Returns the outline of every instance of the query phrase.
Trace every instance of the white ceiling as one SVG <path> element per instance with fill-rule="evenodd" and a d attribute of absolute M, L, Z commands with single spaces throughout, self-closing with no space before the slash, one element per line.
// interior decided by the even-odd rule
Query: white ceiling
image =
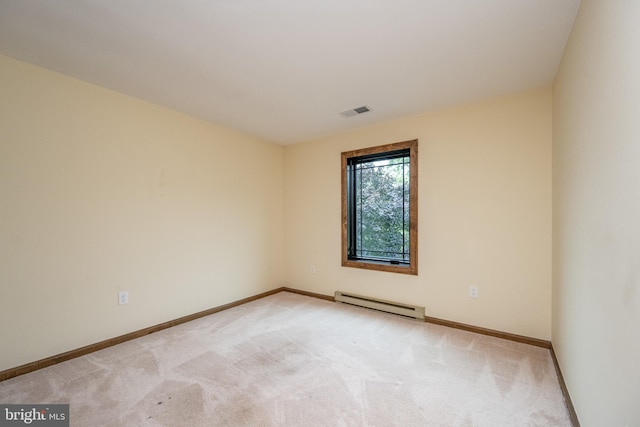
<path fill-rule="evenodd" d="M 306 141 L 355 127 L 472 101 L 552 84 L 581 0 L 104 0 L 0 0 L 0 53 L 282 144 Z M 373 111 L 348 119 L 338 113 L 364 105 Z"/>

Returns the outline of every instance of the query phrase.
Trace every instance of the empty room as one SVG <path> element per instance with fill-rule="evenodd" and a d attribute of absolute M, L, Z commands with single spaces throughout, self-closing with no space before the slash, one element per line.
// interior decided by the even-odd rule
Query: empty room
<path fill-rule="evenodd" d="M 180 1 L 0 0 L 0 425 L 145 426 L 527 426 L 640 427 L 640 78 L 640 2 L 633 0 L 510 0 Z"/>

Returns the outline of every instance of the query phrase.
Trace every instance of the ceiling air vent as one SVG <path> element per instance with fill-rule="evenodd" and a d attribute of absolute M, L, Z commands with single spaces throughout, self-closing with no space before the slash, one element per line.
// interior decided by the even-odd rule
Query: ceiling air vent
<path fill-rule="evenodd" d="M 342 112 L 339 114 L 345 117 L 350 117 L 361 114 L 371 111 L 370 107 L 364 106 L 363 106 L 351 109 Z"/>

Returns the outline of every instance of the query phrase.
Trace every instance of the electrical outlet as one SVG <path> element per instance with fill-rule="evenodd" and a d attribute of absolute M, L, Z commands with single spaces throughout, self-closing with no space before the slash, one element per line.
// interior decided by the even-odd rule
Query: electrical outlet
<path fill-rule="evenodd" d="M 128 291 L 123 291 L 118 293 L 118 304 L 120 305 L 124 305 L 129 303 L 129 298 Z"/>
<path fill-rule="evenodd" d="M 316 267 L 315 265 L 311 265 L 310 267 L 310 271 L 312 274 L 316 274 Z"/>
<path fill-rule="evenodd" d="M 469 287 L 469 297 L 474 298 L 478 298 L 479 296 L 479 291 L 477 286 L 473 285 Z"/>

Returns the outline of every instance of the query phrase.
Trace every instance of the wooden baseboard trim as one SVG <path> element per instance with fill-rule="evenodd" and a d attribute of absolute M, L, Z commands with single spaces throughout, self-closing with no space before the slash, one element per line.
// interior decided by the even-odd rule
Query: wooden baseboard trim
<path fill-rule="evenodd" d="M 431 323 L 463 330 L 513 341 L 549 349 L 551 348 L 551 342 L 545 340 L 509 333 L 499 331 L 451 321 L 433 317 L 425 316 L 425 322 Z M 295 289 L 295 288 L 284 287 L 280 290 L 334 302 L 335 300 L 333 296 Z"/>
<path fill-rule="evenodd" d="M 509 333 L 499 331 L 456 322 L 433 317 L 425 316 L 425 322 L 431 323 L 463 330 L 513 341 L 549 349 L 551 348 L 551 342 L 545 340 Z M 288 287 L 284 287 L 280 290 L 334 302 L 335 300 L 333 296 L 326 295 L 297 289 Z"/>
<path fill-rule="evenodd" d="M 550 341 L 509 333 L 446 320 L 429 316 L 425 316 L 425 322 L 453 328 L 508 340 L 548 349 L 551 355 L 565 402 L 570 418 L 573 427 L 580 427 L 579 421 L 561 372 L 552 344 Z M 285 287 L 281 289 L 285 291 L 330 301 L 335 301 L 334 297 L 326 295 Z"/>
<path fill-rule="evenodd" d="M 480 327 L 437 318 L 433 317 L 425 316 L 425 322 L 431 323 L 463 330 L 480 334 L 499 338 L 535 346 L 550 349 L 551 347 L 551 342 L 545 340 L 534 338 L 524 336 Z"/>
<path fill-rule="evenodd" d="M 136 331 L 82 347 L 13 368 L 8 369 L 0 372 L 0 381 L 2 381 L 47 367 L 103 349 L 153 333 L 197 319 L 228 309 L 253 301 L 278 293 L 286 289 L 284 288 L 278 288 L 269 291 L 216 307 L 195 313 Z"/>
<path fill-rule="evenodd" d="M 567 387 L 562 374 L 556 355 L 552 344 L 550 350 L 551 355 L 558 378 L 560 387 L 564 398 L 565 404 L 567 408 L 570 418 L 573 427 L 580 427 L 580 425 L 577 414 L 574 407 Z"/>
<path fill-rule="evenodd" d="M 495 337 L 531 345 L 548 349 L 552 358 L 568 413 L 573 427 L 580 427 L 579 421 L 564 379 L 561 370 L 551 342 L 544 340 L 508 333 L 445 320 L 437 318 L 425 316 L 425 321 L 431 323 Z"/>
<path fill-rule="evenodd" d="M 284 291 L 333 302 L 335 297 L 327 295 L 285 287 L 281 287 L 269 291 L 216 307 L 185 316 L 133 332 L 82 347 L 53 356 L 2 371 L 0 371 L 0 381 L 2 381 L 25 374 L 75 358 L 153 333 L 194 320 Z M 569 414 L 574 427 L 580 427 L 576 413 L 572 403 L 551 343 L 547 341 L 498 331 L 431 317 L 425 316 L 426 322 L 509 340 L 550 349 L 552 357 Z"/>
<path fill-rule="evenodd" d="M 282 292 L 283 291 L 311 297 L 326 300 L 331 302 L 335 302 L 335 300 L 333 296 L 326 295 L 307 291 L 300 290 L 292 288 L 286 287 L 281 288 Z"/>

